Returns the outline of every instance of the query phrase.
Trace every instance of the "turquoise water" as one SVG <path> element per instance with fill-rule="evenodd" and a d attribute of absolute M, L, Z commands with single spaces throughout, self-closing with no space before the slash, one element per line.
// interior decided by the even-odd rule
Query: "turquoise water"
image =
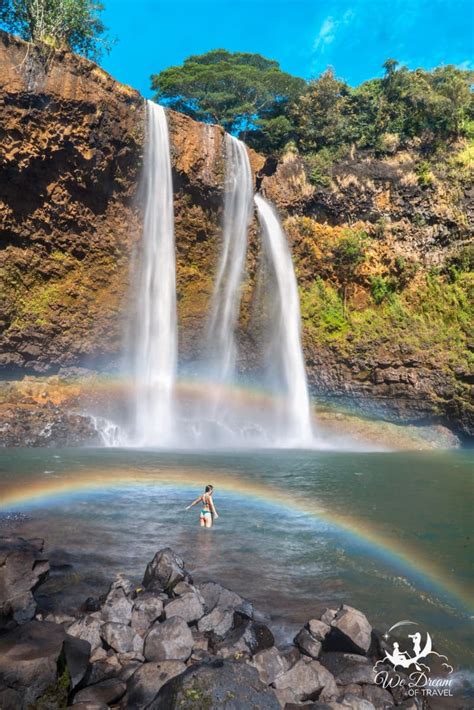
<path fill-rule="evenodd" d="M 469 645 L 472 619 L 469 602 L 472 579 L 471 555 L 473 486 L 472 456 L 468 452 L 388 453 L 277 451 L 200 453 L 110 449 L 54 450 L 30 450 L 0 452 L 0 495 L 3 499 L 1 529 L 46 539 L 54 571 L 41 593 L 42 602 L 50 608 L 75 609 L 86 597 L 102 593 L 117 572 L 124 572 L 139 583 L 147 562 L 158 548 L 169 545 L 182 555 L 197 579 L 216 579 L 254 601 L 281 638 L 291 636 L 296 628 L 322 608 L 346 602 L 361 609 L 382 632 L 401 619 L 415 620 L 430 632 L 436 643 L 455 663 L 468 668 L 473 660 Z M 215 502 L 220 516 L 211 532 L 199 529 L 197 507 L 185 513 L 184 508 L 208 482 L 216 485 Z M 97 490 L 80 484 L 105 475 L 105 483 Z M 32 501 L 32 485 L 49 492 Z"/>

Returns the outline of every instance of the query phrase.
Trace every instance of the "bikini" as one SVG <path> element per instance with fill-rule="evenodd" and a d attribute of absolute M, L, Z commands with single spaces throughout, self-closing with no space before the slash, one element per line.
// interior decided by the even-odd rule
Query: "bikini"
<path fill-rule="evenodd" d="M 202 508 L 200 512 L 200 515 L 204 517 L 205 516 L 208 514 L 212 516 L 212 511 L 204 508 Z"/>

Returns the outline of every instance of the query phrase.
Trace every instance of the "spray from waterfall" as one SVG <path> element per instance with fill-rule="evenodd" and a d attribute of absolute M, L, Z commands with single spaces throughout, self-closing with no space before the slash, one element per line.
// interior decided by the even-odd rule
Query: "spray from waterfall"
<path fill-rule="evenodd" d="M 238 320 L 243 272 L 247 247 L 247 233 L 252 210 L 253 182 L 246 146 L 240 141 L 227 133 L 225 137 L 226 159 L 225 200 L 222 250 L 211 303 L 211 315 L 207 339 L 214 379 L 222 383 L 231 381 L 235 375 L 236 353 L 235 333 Z"/>
<path fill-rule="evenodd" d="M 269 320 L 270 342 L 266 366 L 274 392 L 283 397 L 284 406 L 276 409 L 273 434 L 279 445 L 309 445 L 313 437 L 308 388 L 301 342 L 300 321 L 300 306 L 296 278 L 286 237 L 274 208 L 261 195 L 254 195 L 259 221 L 261 225 L 265 250 L 273 270 L 275 286 L 272 296 L 274 316 Z"/>
<path fill-rule="evenodd" d="M 166 114 L 162 107 L 151 101 L 146 101 L 147 127 L 144 167 L 145 211 L 138 288 L 138 317 L 134 347 L 134 364 L 135 396 L 134 400 L 135 428 L 134 443 L 144 445 L 166 445 L 172 442 L 175 431 L 175 415 L 174 394 L 177 370 L 176 274 L 172 177 L 168 128 Z"/>

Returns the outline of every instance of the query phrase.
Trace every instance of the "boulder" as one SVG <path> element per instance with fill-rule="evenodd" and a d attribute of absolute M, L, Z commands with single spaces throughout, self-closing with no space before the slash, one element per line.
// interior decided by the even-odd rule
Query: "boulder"
<path fill-rule="evenodd" d="M 265 625 L 253 623 L 249 620 L 245 620 L 230 632 L 226 636 L 223 640 L 211 638 L 211 649 L 216 657 L 233 660 L 241 660 L 254 654 L 262 650 L 270 648 L 274 645 L 274 638 L 271 632 Z"/>
<path fill-rule="evenodd" d="M 85 687 L 75 694 L 74 699 L 74 704 L 85 703 L 92 705 L 108 706 L 120 700 L 126 692 L 126 684 L 122 681 L 116 678 L 110 678 L 89 686 Z"/>
<path fill-rule="evenodd" d="M 207 582 L 196 586 L 203 597 L 206 609 L 208 613 L 218 606 L 225 609 L 232 609 L 249 618 L 253 618 L 253 606 L 249 601 L 245 600 L 239 595 L 214 582 Z"/>
<path fill-rule="evenodd" d="M 14 690 L 10 688 L 0 688 L 0 708 L 3 710 L 18 710 L 21 706 L 21 698 L 19 694 Z"/>
<path fill-rule="evenodd" d="M 349 654 L 334 652 L 328 652 L 321 655 L 320 661 L 334 676 L 338 685 L 346 686 L 352 684 L 374 684 L 376 674 L 373 669 L 373 663 L 361 655 L 355 654 Z"/>
<path fill-rule="evenodd" d="M 272 684 L 278 676 L 288 670 L 288 664 L 285 658 L 276 647 L 272 647 L 272 648 L 261 651 L 254 655 L 253 659 L 250 662 L 258 671 L 260 679 L 267 685 Z"/>
<path fill-rule="evenodd" d="M 255 669 L 246 664 L 229 662 L 220 660 L 198 664 L 189 668 L 183 673 L 171 679 L 162 687 L 155 700 L 148 706 L 149 710 L 170 710 L 170 708 L 190 707 L 203 708 L 207 710 L 240 710 L 254 708 L 261 710 L 279 710 L 280 706 L 277 698 L 273 690 L 262 683 Z"/>
<path fill-rule="evenodd" d="M 143 640 L 131 627 L 121 623 L 111 622 L 107 622 L 102 625 L 100 632 L 101 636 L 107 647 L 111 648 L 118 653 L 126 653 L 132 651 L 139 653 L 143 653 Z"/>
<path fill-rule="evenodd" d="M 330 626 L 336 615 L 337 614 L 337 610 L 335 609 L 325 608 L 321 614 L 320 618 L 321 622 L 325 623 L 326 625 Z"/>
<path fill-rule="evenodd" d="M 137 598 L 134 603 L 131 616 L 131 625 L 139 635 L 144 636 L 151 626 L 163 613 L 163 601 L 155 595 L 149 593 L 145 593 Z"/>
<path fill-rule="evenodd" d="M 21 699 L 21 704 L 26 707 L 38 704 L 41 698 L 47 698 L 51 696 L 61 695 L 64 701 L 70 686 L 78 684 L 84 675 L 87 667 L 90 649 L 89 644 L 66 634 L 62 626 L 50 623 L 33 620 L 10 631 L 0 638 L 0 687 L 6 686 L 17 692 Z"/>
<path fill-rule="evenodd" d="M 137 708 L 145 708 L 152 702 L 165 683 L 172 678 L 182 673 L 187 669 L 183 662 L 175 660 L 168 660 L 166 661 L 145 663 L 139 667 L 129 679 L 127 683 L 127 693 L 122 703 L 124 707 L 133 710 Z"/>
<path fill-rule="evenodd" d="M 301 658 L 292 668 L 281 674 L 275 679 L 274 684 L 275 688 L 282 690 L 288 690 L 294 698 L 294 702 L 302 702 L 308 699 L 314 699 L 315 694 L 319 694 L 320 700 L 335 700 L 338 694 L 337 688 L 334 678 L 330 672 L 317 661 L 306 658 Z"/>
<path fill-rule="evenodd" d="M 376 710 L 375 706 L 369 701 L 355 694 L 349 693 L 338 698 L 338 701 L 325 706 L 333 710 Z M 316 707 L 318 707 L 317 703 Z"/>
<path fill-rule="evenodd" d="M 362 691 L 362 697 L 370 702 L 379 710 L 388 710 L 395 705 L 395 700 L 389 691 L 377 685 L 366 685 L 364 684 L 360 686 Z"/>
<path fill-rule="evenodd" d="M 149 591 L 162 591 L 171 592 L 176 585 L 180 582 L 185 581 L 192 583 L 192 579 L 184 567 L 184 561 L 169 548 L 164 548 L 156 553 L 152 561 L 148 563 L 142 583 L 144 588 Z"/>
<path fill-rule="evenodd" d="M 200 619 L 198 623 L 198 629 L 202 632 L 212 632 L 219 637 L 224 637 L 233 626 L 234 617 L 234 613 L 233 609 L 219 606 L 215 606 L 211 612 Z"/>
<path fill-rule="evenodd" d="M 75 621 L 71 626 L 68 627 L 67 632 L 70 635 L 87 641 L 90 645 L 92 653 L 102 646 L 102 641 L 100 631 L 102 623 L 103 622 L 90 615 L 89 615 Z"/>
<path fill-rule="evenodd" d="M 100 611 L 102 618 L 106 621 L 128 624 L 131 620 L 133 604 L 134 588 L 132 583 L 121 575 L 119 575 L 110 587 Z"/>
<path fill-rule="evenodd" d="M 145 639 L 144 650 L 144 655 L 147 661 L 153 661 L 176 660 L 186 661 L 191 654 L 194 642 L 192 634 L 186 622 L 180 617 L 174 616 L 162 623 L 156 622 L 150 630 Z"/>
<path fill-rule="evenodd" d="M 321 641 L 315 639 L 308 629 L 304 628 L 295 636 L 294 642 L 302 652 L 311 657 L 317 659 L 319 656 L 321 651 L 322 645 Z"/>
<path fill-rule="evenodd" d="M 26 540 L 20 537 L 0 537 L 0 628 L 7 628 L 12 625 L 25 623 L 34 618 L 37 606 L 32 593 L 41 583 L 45 581 L 49 573 L 49 563 L 43 552 L 44 542 L 40 539 Z"/>
<path fill-rule="evenodd" d="M 107 679 L 118 677 L 122 670 L 122 666 L 118 658 L 115 654 L 111 654 L 102 659 L 92 663 L 86 677 L 86 682 L 87 686 L 93 685 Z"/>
<path fill-rule="evenodd" d="M 187 623 L 191 623 L 197 621 L 203 617 L 205 611 L 202 600 L 198 594 L 193 592 L 188 592 L 170 601 L 165 606 L 164 611 L 166 619 L 178 616 L 184 619 Z"/>
<path fill-rule="evenodd" d="M 312 636 L 318 641 L 323 642 L 327 635 L 330 633 L 331 629 L 330 625 L 320 620 L 316 619 L 312 619 L 308 622 L 307 627 Z"/>
<path fill-rule="evenodd" d="M 364 614 L 358 610 L 346 605 L 342 605 L 333 619 L 330 624 L 333 631 L 328 638 L 331 643 L 337 645 L 337 648 L 332 647 L 331 650 L 335 650 L 343 652 L 365 654 L 369 649 L 371 641 L 372 628 Z"/>

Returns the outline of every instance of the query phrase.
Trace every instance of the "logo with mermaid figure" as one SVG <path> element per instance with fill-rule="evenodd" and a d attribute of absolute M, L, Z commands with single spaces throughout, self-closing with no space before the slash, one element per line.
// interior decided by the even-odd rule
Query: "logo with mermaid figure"
<path fill-rule="evenodd" d="M 376 663 L 373 669 L 376 674 L 375 682 L 385 688 L 392 687 L 406 686 L 407 695 L 412 696 L 419 694 L 433 696 L 451 696 L 451 679 L 446 677 L 453 673 L 453 667 L 449 662 L 447 656 L 439 653 L 433 649 L 433 643 L 431 635 L 427 632 L 424 637 L 420 630 L 413 633 L 408 633 L 404 645 L 410 650 L 402 650 L 398 640 L 393 641 L 390 649 L 384 648 L 385 656 Z M 382 636 L 387 643 L 393 632 L 401 627 L 410 625 L 419 626 L 416 622 L 405 620 L 396 623 Z M 387 662 L 394 667 L 391 671 L 387 671 Z M 432 672 L 436 673 L 436 677 L 429 677 Z"/>

